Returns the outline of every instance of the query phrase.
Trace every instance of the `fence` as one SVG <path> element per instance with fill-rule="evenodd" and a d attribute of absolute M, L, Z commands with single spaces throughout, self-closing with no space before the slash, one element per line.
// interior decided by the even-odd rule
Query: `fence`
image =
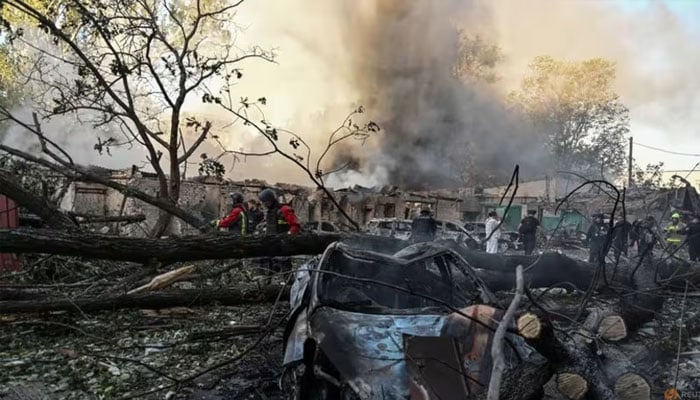
<path fill-rule="evenodd" d="M 0 197 L 0 228 L 14 228 L 19 226 L 19 212 L 18 207 L 14 201 L 1 194 Z M 13 254 L 6 254 L 0 253 L 0 271 L 5 270 L 10 270 L 19 269 L 21 266 L 20 260 Z"/>

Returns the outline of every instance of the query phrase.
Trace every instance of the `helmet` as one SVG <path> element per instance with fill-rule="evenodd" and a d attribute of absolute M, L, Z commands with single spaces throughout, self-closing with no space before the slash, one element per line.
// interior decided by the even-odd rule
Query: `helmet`
<path fill-rule="evenodd" d="M 268 206 L 277 202 L 277 197 L 274 191 L 273 190 L 268 188 L 261 191 L 259 195 L 259 199 L 264 205 Z"/>
<path fill-rule="evenodd" d="M 680 219 L 680 214 L 676 212 L 677 213 L 673 213 L 671 216 L 672 219 Z"/>
<path fill-rule="evenodd" d="M 232 200 L 233 204 L 241 204 L 244 202 L 244 198 L 242 194 L 239 192 L 233 192 L 229 193 L 229 195 Z"/>

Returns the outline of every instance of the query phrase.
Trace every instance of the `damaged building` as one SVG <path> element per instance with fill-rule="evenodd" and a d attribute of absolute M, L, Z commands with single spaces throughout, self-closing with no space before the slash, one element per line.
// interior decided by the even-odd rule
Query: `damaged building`
<path fill-rule="evenodd" d="M 490 209 L 504 215 L 515 187 L 500 186 L 488 188 L 466 188 L 451 190 L 417 191 L 403 190 L 395 186 L 369 187 L 356 186 L 331 190 L 335 199 L 349 216 L 363 227 L 374 218 L 410 219 L 422 209 L 429 208 L 437 219 L 457 222 L 482 221 Z M 257 179 L 225 180 L 210 176 L 199 176 L 182 181 L 180 206 L 209 221 L 228 214 L 231 206 L 228 193 L 238 191 L 247 199 L 255 199 L 264 188 L 274 188 L 283 202 L 292 205 L 301 222 L 318 221 L 330 221 L 342 229 L 351 229 L 350 225 L 320 189 L 285 183 L 270 183 Z M 546 232 L 561 224 L 575 231 L 585 230 L 590 215 L 598 212 L 611 213 L 615 202 L 611 190 L 595 185 L 589 186 L 567 199 L 556 213 L 557 205 L 584 181 L 580 177 L 559 176 L 519 183 L 504 222 L 505 229 L 514 231 L 529 209 L 536 211 Z M 110 188 L 87 182 L 73 182 L 62 199 L 61 208 L 79 214 L 102 216 L 120 216 L 142 214 L 147 218 L 142 223 L 124 225 L 119 228 L 115 225 L 102 227 L 104 231 L 119 229 L 120 233 L 135 236 L 145 236 L 157 219 L 159 210 L 155 207 Z M 653 214 L 662 220 L 669 211 L 663 209 L 662 204 L 671 204 L 671 209 L 692 211 L 700 206 L 696 203 L 697 193 L 691 185 L 675 189 L 651 191 L 637 188 L 626 193 L 626 212 L 631 216 Z M 158 190 L 156 175 L 134 168 L 126 170 L 94 170 L 114 181 L 132 186 L 155 197 Z M 195 234 L 195 229 L 175 219 L 171 234 Z"/>

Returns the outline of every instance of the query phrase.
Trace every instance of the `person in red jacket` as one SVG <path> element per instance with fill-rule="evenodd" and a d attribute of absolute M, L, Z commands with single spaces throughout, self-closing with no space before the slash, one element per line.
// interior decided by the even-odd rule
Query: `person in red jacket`
<path fill-rule="evenodd" d="M 212 221 L 212 225 L 214 225 L 218 228 L 227 228 L 230 232 L 244 236 L 252 231 L 255 228 L 250 226 L 247 209 L 244 203 L 244 199 L 242 194 L 238 192 L 234 192 L 229 194 L 233 204 L 232 210 L 229 215 L 222 219 Z"/>
<path fill-rule="evenodd" d="M 286 233 L 294 235 L 300 232 L 300 224 L 292 208 L 288 205 L 280 204 L 275 193 L 272 189 L 265 189 L 260 193 L 259 198 L 261 202 L 267 209 L 266 216 L 266 235 L 273 235 Z"/>

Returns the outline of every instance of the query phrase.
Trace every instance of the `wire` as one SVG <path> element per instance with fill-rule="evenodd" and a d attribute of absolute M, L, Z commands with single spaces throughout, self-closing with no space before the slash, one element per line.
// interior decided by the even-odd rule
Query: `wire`
<path fill-rule="evenodd" d="M 700 157 L 700 154 L 688 153 L 677 152 L 663 149 L 656 147 L 646 145 L 636 142 L 633 145 L 662 152 L 670 154 L 685 156 L 694 157 Z"/>

